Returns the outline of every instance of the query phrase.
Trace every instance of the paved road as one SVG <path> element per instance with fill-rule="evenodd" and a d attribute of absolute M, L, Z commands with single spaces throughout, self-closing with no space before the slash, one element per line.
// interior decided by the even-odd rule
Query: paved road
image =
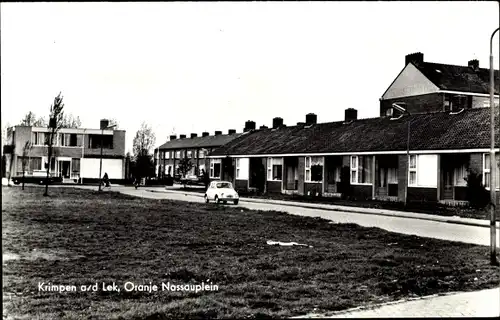
<path fill-rule="evenodd" d="M 321 217 L 337 223 L 355 223 L 362 226 L 371 227 L 378 227 L 390 231 L 399 233 L 415 235 L 453 241 L 457 241 L 481 245 L 489 246 L 490 240 L 489 228 L 456 224 L 452 224 L 434 221 L 412 219 L 397 217 L 383 216 L 349 212 L 331 211 L 318 209 L 304 208 L 292 206 L 250 202 L 240 200 L 239 206 L 256 210 L 275 210 L 287 212 L 291 214 L 315 217 Z M 158 188 L 140 188 L 137 190 L 132 187 L 115 186 L 112 191 L 118 191 L 130 195 L 153 199 L 167 199 L 194 202 L 203 202 L 202 197 L 187 194 L 170 192 L 151 192 L 147 190 L 162 190 Z M 96 188 L 92 186 L 83 186 L 83 188 Z M 499 242 L 497 236 L 497 247 Z"/>

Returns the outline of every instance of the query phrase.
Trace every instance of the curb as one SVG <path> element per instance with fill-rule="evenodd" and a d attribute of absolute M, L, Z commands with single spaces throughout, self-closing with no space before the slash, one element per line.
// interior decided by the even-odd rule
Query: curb
<path fill-rule="evenodd" d="M 426 296 L 416 297 L 411 297 L 395 301 L 391 301 L 382 303 L 378 303 L 355 307 L 343 310 L 336 311 L 324 313 L 311 313 L 304 315 L 292 317 L 294 319 L 305 319 L 324 318 L 328 318 L 341 315 L 347 315 L 354 312 L 372 310 L 380 308 L 391 305 L 400 304 L 413 301 L 426 300 L 438 297 L 449 296 L 459 294 L 475 292 L 477 291 L 452 291 L 454 292 L 439 293 Z M 491 289 L 484 289 L 478 291 L 489 290 Z M 499 288 L 490 288 L 494 290 Z"/>
<path fill-rule="evenodd" d="M 240 202 L 248 202 L 270 204 L 284 205 L 288 206 L 305 208 L 310 209 L 316 209 L 330 211 L 339 211 L 353 213 L 376 215 L 394 217 L 413 219 L 431 221 L 455 224 L 488 228 L 490 227 L 489 223 L 485 224 L 478 223 L 465 221 L 459 221 L 447 219 L 434 218 L 430 217 L 422 217 L 405 215 L 396 213 L 392 214 L 381 212 L 369 212 L 358 209 L 352 209 L 352 207 L 335 208 L 319 207 L 309 204 L 286 203 L 282 203 L 270 202 L 265 200 L 246 198 L 240 198 Z M 195 193 L 172 190 L 146 190 L 146 191 L 155 193 L 174 193 L 195 196 L 203 198 L 202 194 Z M 497 229 L 500 229 L 500 227 L 497 226 Z"/>

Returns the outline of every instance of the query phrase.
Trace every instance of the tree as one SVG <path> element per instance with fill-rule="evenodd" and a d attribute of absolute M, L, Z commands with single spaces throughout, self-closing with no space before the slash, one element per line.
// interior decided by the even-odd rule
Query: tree
<path fill-rule="evenodd" d="M 28 165 L 27 160 L 29 159 L 27 159 L 32 148 L 32 146 L 31 141 L 28 140 L 23 147 L 23 153 L 22 151 L 23 156 L 22 161 L 22 172 L 23 170 L 22 179 L 22 190 L 24 190 L 25 182 L 25 176 L 26 166 Z"/>
<path fill-rule="evenodd" d="M 63 122 L 64 113 L 63 109 L 64 107 L 63 98 L 60 92 L 54 99 L 54 103 L 50 108 L 48 129 L 49 129 L 48 135 L 46 137 L 46 143 L 48 147 L 48 154 L 47 175 L 45 183 L 45 191 L 44 196 L 48 196 L 48 187 L 49 181 L 50 171 L 52 160 L 54 138 L 59 130 L 62 128 Z"/>
<path fill-rule="evenodd" d="M 133 149 L 135 164 L 135 174 L 136 178 L 149 177 L 154 175 L 154 167 L 153 156 L 151 155 L 151 151 L 154 146 L 156 138 L 154 133 L 151 127 L 144 122 L 143 121 L 140 128 L 137 132 L 133 140 Z"/>
<path fill-rule="evenodd" d="M 133 152 L 135 157 L 142 155 L 147 155 L 151 154 L 151 150 L 154 146 L 156 139 L 155 135 L 150 126 L 143 122 L 140 128 L 137 132 L 133 140 Z"/>
<path fill-rule="evenodd" d="M 469 170 L 466 178 L 465 179 L 467 183 L 466 196 L 470 206 L 473 208 L 481 210 L 486 208 L 490 201 L 489 194 L 482 182 L 482 174 L 477 173 L 475 170 Z"/>
<path fill-rule="evenodd" d="M 62 121 L 62 128 L 80 128 L 81 126 L 81 121 L 79 117 L 75 117 L 71 114 L 65 114 Z"/>
<path fill-rule="evenodd" d="M 184 189 L 186 186 L 186 176 L 190 171 L 193 167 L 193 164 L 189 158 L 185 157 L 179 161 L 179 167 L 178 169 L 180 173 L 184 179 L 183 178 Z"/>
<path fill-rule="evenodd" d="M 29 111 L 23 118 L 20 122 L 19 125 L 25 126 L 29 126 L 42 127 L 47 125 L 47 122 L 45 118 L 41 117 L 37 118 L 35 114 L 31 111 Z"/>

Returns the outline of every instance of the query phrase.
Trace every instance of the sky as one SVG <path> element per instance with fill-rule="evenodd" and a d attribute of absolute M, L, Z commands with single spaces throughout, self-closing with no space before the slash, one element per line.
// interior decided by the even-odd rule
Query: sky
<path fill-rule="evenodd" d="M 99 129 L 99 119 L 114 118 L 126 133 L 126 151 L 132 151 L 133 137 L 143 121 L 151 126 L 156 136 L 156 146 L 163 144 L 171 134 L 183 134 L 235 130 L 242 132 L 246 120 L 255 121 L 257 126 L 271 126 L 273 117 L 282 117 L 288 126 L 305 120 L 305 115 L 310 112 L 317 114 L 319 122 L 341 121 L 347 108 L 358 109 L 358 118 L 378 117 L 379 99 L 404 66 L 405 54 L 423 52 L 425 61 L 465 66 L 470 59 L 478 59 L 481 67 L 488 68 L 490 35 L 499 25 L 499 5 L 492 1 L 472 1 L 468 2 L 255 2 L 45 3 L 1 3 L 1 113 L 2 127 L 17 124 L 28 111 L 47 117 L 55 96 L 62 91 L 66 112 L 80 117 L 83 127 Z M 494 39 L 495 70 L 499 67 L 499 37 L 498 32 Z"/>

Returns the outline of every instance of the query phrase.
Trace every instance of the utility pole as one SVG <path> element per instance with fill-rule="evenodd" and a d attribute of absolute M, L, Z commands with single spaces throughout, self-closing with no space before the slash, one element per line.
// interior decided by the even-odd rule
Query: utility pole
<path fill-rule="evenodd" d="M 500 28 L 497 28 L 492 34 L 490 40 L 490 128 L 491 132 L 490 159 L 490 263 L 493 265 L 498 265 L 498 262 L 496 258 L 496 222 L 495 211 L 497 203 L 496 194 L 496 171 L 497 167 L 495 153 L 495 116 L 496 110 L 494 102 L 494 77 L 493 54 L 492 50 L 493 42 L 493 38 L 496 32 L 498 32 Z"/>

